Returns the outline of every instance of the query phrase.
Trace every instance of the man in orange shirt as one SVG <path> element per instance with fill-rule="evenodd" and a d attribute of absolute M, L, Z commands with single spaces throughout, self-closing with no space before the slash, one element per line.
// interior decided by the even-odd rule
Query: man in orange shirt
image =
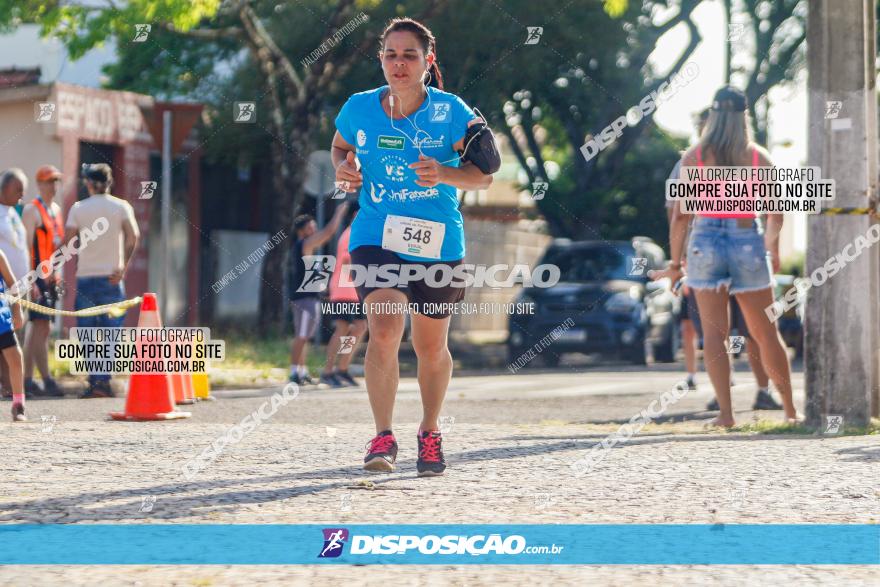
<path fill-rule="evenodd" d="M 39 194 L 31 202 L 24 206 L 22 217 L 30 250 L 30 269 L 34 270 L 44 261 L 49 259 L 60 246 L 64 237 L 64 225 L 61 208 L 55 200 L 61 184 L 62 173 L 52 165 L 43 165 L 37 171 L 35 177 Z M 63 393 L 51 376 L 48 363 L 48 345 L 52 316 L 29 310 L 29 326 L 25 337 L 24 366 L 24 385 L 26 393 L 38 396 L 63 397 Z M 44 277 L 39 272 L 31 293 L 32 302 L 54 309 L 60 296 L 61 276 L 56 271 Z M 34 364 L 43 378 L 43 387 L 38 386 L 33 379 Z"/>

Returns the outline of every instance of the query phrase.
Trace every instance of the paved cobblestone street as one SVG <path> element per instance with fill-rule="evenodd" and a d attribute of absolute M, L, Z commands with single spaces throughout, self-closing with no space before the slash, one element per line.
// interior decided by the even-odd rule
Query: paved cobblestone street
<path fill-rule="evenodd" d="M 279 389 L 217 392 L 219 401 L 193 405 L 191 420 L 160 423 L 121 423 L 102 420 L 124 400 L 45 400 L 28 402 L 31 421 L 23 425 L 1 424 L 6 444 L 16 450 L 1 453 L 0 521 L 4 523 L 322 523 L 343 525 L 361 523 L 880 523 L 880 436 L 821 437 L 789 435 L 759 435 L 703 431 L 710 389 L 706 384 L 671 407 L 669 421 L 647 428 L 628 442 L 619 444 L 589 474 L 577 479 L 568 466 L 675 382 L 675 374 L 597 371 L 585 374 L 533 373 L 517 376 L 460 377 L 452 383 L 446 408 L 444 444 L 450 466 L 445 477 L 421 479 L 415 475 L 415 434 L 420 410 L 415 380 L 403 379 L 397 405 L 398 471 L 389 475 L 367 475 L 359 469 L 365 443 L 373 433 L 365 390 L 306 390 L 189 481 L 180 468 Z M 293 584 L 498 584 L 577 585 L 589 584 L 626 585 L 645 580 L 665 584 L 769 584 L 876 585 L 877 567 L 564 567 L 475 566 L 461 567 L 277 567 L 273 566 L 101 567 L 29 566 L 1 568 L 0 584 L 162 585 Z M 753 388 L 745 383 L 735 391 L 739 422 L 750 422 Z"/>

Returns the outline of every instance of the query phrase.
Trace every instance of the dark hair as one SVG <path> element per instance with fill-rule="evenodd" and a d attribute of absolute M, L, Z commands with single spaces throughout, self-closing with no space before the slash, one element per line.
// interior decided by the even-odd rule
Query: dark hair
<path fill-rule="evenodd" d="M 93 183 L 95 190 L 101 193 L 106 192 L 113 183 L 112 168 L 107 163 L 98 163 L 94 164 L 83 164 L 82 169 L 82 173 L 83 177 Z"/>
<path fill-rule="evenodd" d="M 443 90 L 443 81 L 441 73 L 438 66 L 436 41 L 431 31 L 424 25 L 410 18 L 395 18 L 389 21 L 379 39 L 380 43 L 380 57 L 383 49 L 387 35 L 393 32 L 409 32 L 415 35 L 421 43 L 424 51 L 426 55 L 433 52 L 435 57 L 433 62 L 429 67 L 430 79 L 428 85 Z"/>
<path fill-rule="evenodd" d="M 716 111 L 743 112 L 748 109 L 748 100 L 746 95 L 740 90 L 733 86 L 725 86 L 717 91 L 713 99 L 713 103 L 711 109 Z"/>
<path fill-rule="evenodd" d="M 311 222 L 314 221 L 314 216 L 307 214 L 303 214 L 298 216 L 294 220 L 294 227 L 296 231 L 299 231 Z"/>

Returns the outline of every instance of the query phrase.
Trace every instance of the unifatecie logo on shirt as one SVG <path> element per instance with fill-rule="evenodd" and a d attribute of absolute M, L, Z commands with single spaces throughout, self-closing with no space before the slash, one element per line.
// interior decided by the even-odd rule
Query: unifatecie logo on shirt
<path fill-rule="evenodd" d="M 381 203 L 385 197 L 392 201 L 404 203 L 408 201 L 423 199 L 431 199 L 439 197 L 440 193 L 436 187 L 432 187 L 421 190 L 411 190 L 404 188 L 398 191 L 392 190 L 387 190 L 383 184 L 370 182 L 370 188 L 369 192 L 371 200 L 375 203 Z"/>
<path fill-rule="evenodd" d="M 404 137 L 399 137 L 379 135 L 377 147 L 381 149 L 402 150 L 404 149 Z"/>
<path fill-rule="evenodd" d="M 370 197 L 373 202 L 377 204 L 383 202 L 383 197 L 387 192 L 383 184 L 370 182 Z"/>

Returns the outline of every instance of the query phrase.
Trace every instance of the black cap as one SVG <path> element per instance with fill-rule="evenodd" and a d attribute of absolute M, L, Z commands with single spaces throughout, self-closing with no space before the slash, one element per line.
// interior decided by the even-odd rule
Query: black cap
<path fill-rule="evenodd" d="M 740 90 L 732 86 L 725 86 L 717 91 L 713 99 L 712 110 L 719 111 L 743 112 L 747 110 L 748 106 L 748 101 L 746 95 Z"/>
<path fill-rule="evenodd" d="M 95 164 L 82 164 L 82 176 L 85 178 L 95 182 L 106 183 L 110 182 L 112 179 L 112 170 L 110 166 L 104 163 L 99 163 Z"/>

